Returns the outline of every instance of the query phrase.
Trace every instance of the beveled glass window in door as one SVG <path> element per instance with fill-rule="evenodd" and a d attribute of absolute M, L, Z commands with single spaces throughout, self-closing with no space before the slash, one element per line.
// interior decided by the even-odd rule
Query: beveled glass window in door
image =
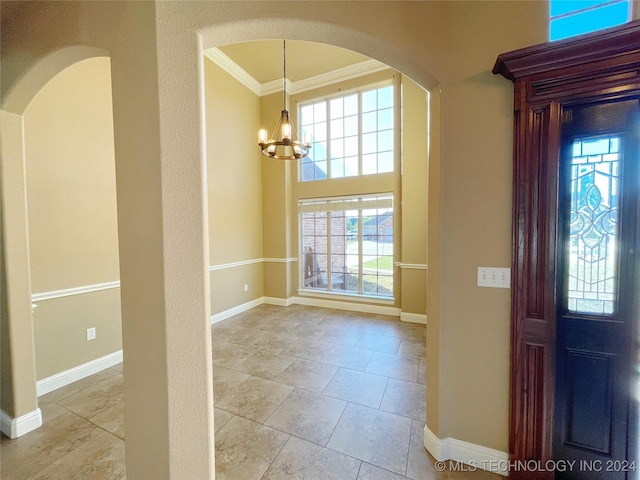
<path fill-rule="evenodd" d="M 612 314 L 615 310 L 617 280 L 618 199 L 620 184 L 620 137 L 608 136 L 574 140 L 571 162 L 571 182 L 570 225 L 568 267 L 568 310 L 575 313 L 592 314 Z"/>

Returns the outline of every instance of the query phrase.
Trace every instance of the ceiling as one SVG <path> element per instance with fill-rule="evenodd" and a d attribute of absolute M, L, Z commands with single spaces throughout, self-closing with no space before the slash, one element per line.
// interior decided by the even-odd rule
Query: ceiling
<path fill-rule="evenodd" d="M 336 70 L 369 60 L 369 57 L 344 49 L 324 44 L 310 42 L 286 40 L 287 77 L 290 81 L 295 82 L 313 77 L 328 72 Z M 219 47 L 217 48 L 245 71 L 259 83 L 263 84 L 283 78 L 283 47 L 282 40 L 265 40 L 267 41 L 246 42 Z"/>

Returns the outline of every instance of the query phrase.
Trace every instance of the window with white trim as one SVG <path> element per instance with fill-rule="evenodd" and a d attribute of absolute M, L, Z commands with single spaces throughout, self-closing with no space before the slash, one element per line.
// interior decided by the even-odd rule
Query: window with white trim
<path fill-rule="evenodd" d="M 325 292 L 388 298 L 393 298 L 393 194 L 388 194 L 367 195 L 316 199 L 299 201 L 301 241 L 301 264 L 300 288 Z"/>
<path fill-rule="evenodd" d="M 299 107 L 300 129 L 304 138 L 306 134 L 313 140 L 310 155 L 300 161 L 300 178 L 302 182 L 393 172 L 394 168 L 394 88 L 392 84 L 381 87 L 363 90 L 358 92 L 304 104 Z"/>
<path fill-rule="evenodd" d="M 623 24 L 629 21 L 631 17 L 631 0 L 550 0 L 550 10 L 549 37 L 551 41 L 563 39 Z"/>

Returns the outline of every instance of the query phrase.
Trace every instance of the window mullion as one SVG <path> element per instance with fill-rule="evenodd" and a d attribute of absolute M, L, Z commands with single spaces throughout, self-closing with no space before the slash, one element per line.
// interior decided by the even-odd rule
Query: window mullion
<path fill-rule="evenodd" d="M 358 293 L 363 295 L 363 237 L 362 214 L 362 210 L 358 208 Z"/>
<path fill-rule="evenodd" d="M 332 179 L 331 170 L 331 160 L 332 156 L 331 149 L 331 134 L 332 136 L 331 129 L 331 108 L 330 103 L 327 99 L 325 102 L 326 108 L 325 107 L 326 115 L 326 128 L 327 150 L 327 179 Z"/>
<path fill-rule="evenodd" d="M 327 236 L 326 234 L 327 242 L 327 291 L 333 291 L 332 284 L 332 266 L 331 243 L 331 212 L 327 212 Z"/>
<path fill-rule="evenodd" d="M 362 129 L 362 93 L 358 92 L 357 98 L 358 108 L 358 116 L 357 114 L 358 122 L 357 130 L 358 144 L 358 176 L 361 176 L 363 171 L 363 157 L 362 152 L 363 148 Z"/>

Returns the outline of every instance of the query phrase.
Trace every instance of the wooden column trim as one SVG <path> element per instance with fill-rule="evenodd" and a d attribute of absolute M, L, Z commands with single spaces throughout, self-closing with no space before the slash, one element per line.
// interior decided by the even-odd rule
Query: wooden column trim
<path fill-rule="evenodd" d="M 492 72 L 514 82 L 514 134 L 511 343 L 510 428 L 509 450 L 512 460 L 549 460 L 553 458 L 552 450 L 555 378 L 556 303 L 556 234 L 558 218 L 558 181 L 563 107 L 598 101 L 610 101 L 640 96 L 640 20 L 622 26 L 570 39 L 530 47 L 499 55 Z M 552 479 L 554 472 L 512 472 L 512 478 Z"/>

